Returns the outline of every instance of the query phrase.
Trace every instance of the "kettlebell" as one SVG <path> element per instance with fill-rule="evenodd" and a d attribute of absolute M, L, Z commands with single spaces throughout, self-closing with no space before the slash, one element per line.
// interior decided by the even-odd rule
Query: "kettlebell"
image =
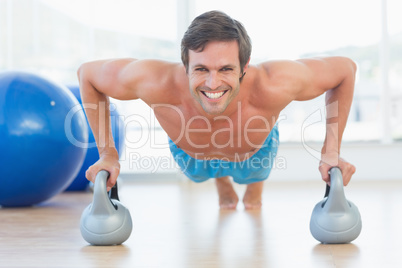
<path fill-rule="evenodd" d="M 106 184 L 110 173 L 102 169 L 96 176 L 94 185 L 93 202 L 86 207 L 81 216 L 80 229 L 82 237 L 89 243 L 93 245 L 100 246 L 119 245 L 126 241 L 130 236 L 132 229 L 132 220 L 129 210 L 119 202 L 117 183 L 108 193 Z"/>
<path fill-rule="evenodd" d="M 346 199 L 344 192 L 343 181 L 341 170 L 334 166 L 330 171 L 330 186 L 327 185 L 326 192 L 323 200 L 318 203 L 314 208 L 311 216 L 310 225 L 310 232 L 315 239 L 325 244 L 342 244 L 351 242 L 358 237 L 361 231 L 362 225 L 361 217 L 358 209 L 356 205 Z"/>

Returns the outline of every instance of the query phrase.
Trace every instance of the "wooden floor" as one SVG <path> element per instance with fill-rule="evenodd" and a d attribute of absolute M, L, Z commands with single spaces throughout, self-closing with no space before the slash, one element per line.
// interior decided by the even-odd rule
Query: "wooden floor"
<path fill-rule="evenodd" d="M 131 211 L 134 227 L 131 237 L 122 246 L 104 247 L 89 246 L 80 236 L 79 223 L 81 212 L 91 201 L 91 193 L 63 193 L 37 207 L 14 209 L 0 209 L 0 267 L 113 267 L 172 267 L 176 268 L 207 267 L 243 267 L 247 268 L 272 267 L 384 267 L 402 267 L 402 180 L 398 182 L 352 182 L 346 189 L 347 197 L 359 207 L 363 221 L 362 233 L 353 243 L 344 245 L 323 245 L 314 240 L 309 231 L 309 223 L 311 212 L 315 204 L 323 198 L 324 186 L 321 182 L 310 183 L 300 182 L 295 183 L 267 182 L 265 186 L 263 208 L 258 211 L 245 211 L 241 204 L 236 211 L 219 211 L 217 204 L 217 198 L 213 182 L 198 184 L 183 182 L 125 182 L 121 190 L 121 200 Z M 237 192 L 242 196 L 245 187 L 236 185 Z"/>

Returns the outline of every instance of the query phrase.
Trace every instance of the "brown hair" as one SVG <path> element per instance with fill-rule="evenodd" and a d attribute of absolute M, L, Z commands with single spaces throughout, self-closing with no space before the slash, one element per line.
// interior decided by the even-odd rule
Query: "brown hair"
<path fill-rule="evenodd" d="M 251 54 L 251 41 L 243 25 L 226 14 L 219 11 L 209 11 L 195 18 L 190 25 L 184 35 L 181 44 L 181 59 L 188 72 L 189 58 L 189 50 L 201 52 L 209 41 L 237 41 L 239 46 L 239 59 L 242 74 L 243 70 L 249 59 Z"/>

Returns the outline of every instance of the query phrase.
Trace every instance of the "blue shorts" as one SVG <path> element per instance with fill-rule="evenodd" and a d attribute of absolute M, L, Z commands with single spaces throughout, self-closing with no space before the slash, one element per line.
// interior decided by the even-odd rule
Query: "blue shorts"
<path fill-rule="evenodd" d="M 196 159 L 187 154 L 181 149 L 169 138 L 169 144 L 171 152 L 175 160 L 185 175 L 195 182 L 203 182 L 211 178 L 218 178 L 226 176 L 231 176 L 236 183 L 243 184 L 248 184 L 258 182 L 267 179 L 273 167 L 279 144 L 279 134 L 277 125 L 275 125 L 262 146 L 254 155 L 245 161 L 235 162 L 217 159 L 208 160 Z"/>

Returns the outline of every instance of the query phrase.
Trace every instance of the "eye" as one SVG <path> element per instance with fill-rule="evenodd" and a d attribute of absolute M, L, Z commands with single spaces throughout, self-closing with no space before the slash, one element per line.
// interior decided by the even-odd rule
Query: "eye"
<path fill-rule="evenodd" d="M 197 67 L 195 70 L 195 71 L 200 72 L 205 72 L 208 70 L 206 68 L 202 67 Z"/>
<path fill-rule="evenodd" d="M 221 70 L 221 71 L 226 72 L 233 71 L 233 68 L 229 67 L 223 67 Z"/>

